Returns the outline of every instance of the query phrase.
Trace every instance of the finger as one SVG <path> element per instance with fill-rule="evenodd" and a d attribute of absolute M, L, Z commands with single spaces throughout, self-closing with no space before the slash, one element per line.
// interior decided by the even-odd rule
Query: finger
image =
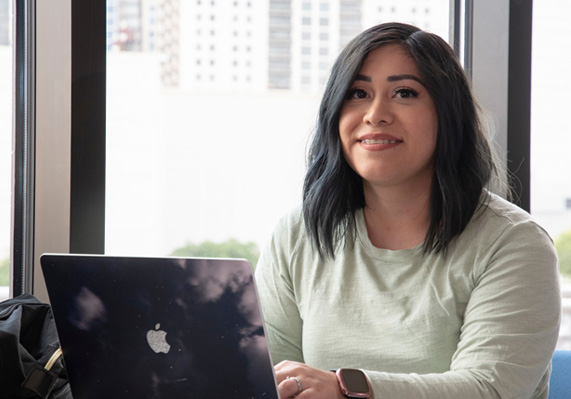
<path fill-rule="evenodd" d="M 299 363 L 288 361 L 282 361 L 274 367 L 275 371 L 276 381 L 277 379 L 278 384 L 284 380 L 288 376 L 297 376 L 302 373 L 302 370 Z"/>
<path fill-rule="evenodd" d="M 290 398 L 298 395 L 303 390 L 303 386 L 300 379 L 299 381 L 292 377 L 288 378 L 286 377 L 278 386 L 279 394 L 280 392 L 280 397 L 285 398 Z"/>

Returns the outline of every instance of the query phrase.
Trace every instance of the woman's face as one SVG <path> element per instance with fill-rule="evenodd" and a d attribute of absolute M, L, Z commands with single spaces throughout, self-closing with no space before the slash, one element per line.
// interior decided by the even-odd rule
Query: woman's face
<path fill-rule="evenodd" d="M 436 144 L 438 123 L 435 104 L 422 82 L 415 62 L 400 46 L 391 44 L 374 49 L 368 55 L 346 98 L 340 114 L 339 129 L 344 156 L 349 165 L 362 177 L 364 186 L 369 185 L 387 187 L 421 184 L 430 184 L 433 176 L 433 157 Z"/>

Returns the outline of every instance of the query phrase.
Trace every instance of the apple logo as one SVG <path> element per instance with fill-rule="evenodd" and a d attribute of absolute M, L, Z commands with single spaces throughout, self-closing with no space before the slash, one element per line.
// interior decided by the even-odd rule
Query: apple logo
<path fill-rule="evenodd" d="M 152 350 L 156 353 L 168 353 L 170 349 L 170 345 L 166 342 L 166 338 L 167 332 L 160 330 L 160 323 L 156 323 L 155 330 L 149 330 L 147 333 L 147 341 Z"/>

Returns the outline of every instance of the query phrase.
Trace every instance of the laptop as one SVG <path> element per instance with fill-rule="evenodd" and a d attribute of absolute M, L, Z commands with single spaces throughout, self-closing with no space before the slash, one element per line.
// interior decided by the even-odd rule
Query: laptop
<path fill-rule="evenodd" d="M 123 257 L 96 255 L 43 254 L 41 264 L 74 399 L 103 398 L 169 399 L 173 398 L 244 399 L 258 398 L 278 399 L 276 381 L 268 347 L 251 264 L 240 259 Z"/>

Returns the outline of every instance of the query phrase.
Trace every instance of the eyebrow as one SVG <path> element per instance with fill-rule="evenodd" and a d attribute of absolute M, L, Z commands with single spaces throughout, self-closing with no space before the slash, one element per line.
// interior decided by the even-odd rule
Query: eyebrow
<path fill-rule="evenodd" d="M 421 84 L 423 84 L 421 80 L 417 77 L 415 75 L 407 74 L 402 74 L 400 75 L 392 75 L 387 77 L 387 81 L 389 82 L 393 82 L 403 80 L 412 80 L 416 81 Z M 372 82 L 372 78 L 369 76 L 358 74 L 355 79 L 356 80 L 364 81 L 368 82 Z"/>
<path fill-rule="evenodd" d="M 359 74 L 355 77 L 355 80 L 365 81 L 368 82 L 372 82 L 372 81 L 371 77 Z"/>
<path fill-rule="evenodd" d="M 415 75 L 407 74 L 403 74 L 401 75 L 392 75 L 387 77 L 387 81 L 390 82 L 398 81 L 403 80 L 412 80 L 416 81 L 421 84 L 423 84 L 421 80 L 417 77 Z"/>

